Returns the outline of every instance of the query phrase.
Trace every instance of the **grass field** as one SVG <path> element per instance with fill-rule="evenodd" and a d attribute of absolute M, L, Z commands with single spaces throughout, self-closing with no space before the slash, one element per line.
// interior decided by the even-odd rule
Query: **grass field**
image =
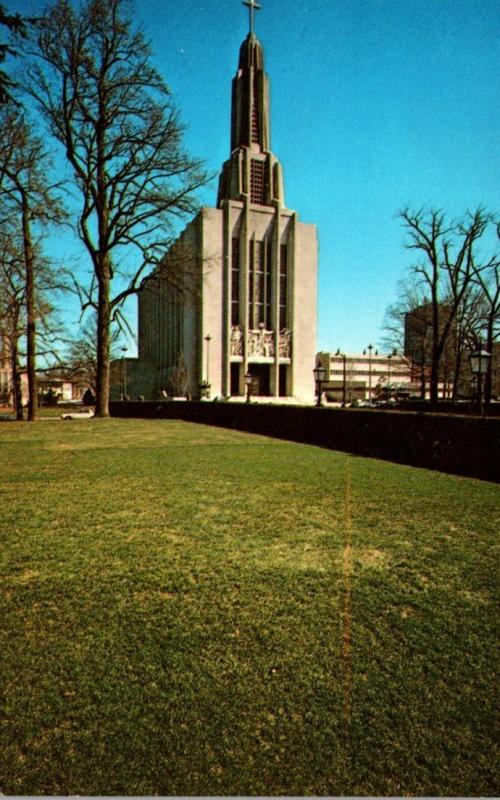
<path fill-rule="evenodd" d="M 68 421 L 0 424 L 2 564 L 0 667 L 2 710 L 0 737 L 0 790 L 5 794 L 322 795 L 495 795 L 495 664 L 496 538 L 500 507 L 499 486 L 261 437 L 174 421 Z"/>

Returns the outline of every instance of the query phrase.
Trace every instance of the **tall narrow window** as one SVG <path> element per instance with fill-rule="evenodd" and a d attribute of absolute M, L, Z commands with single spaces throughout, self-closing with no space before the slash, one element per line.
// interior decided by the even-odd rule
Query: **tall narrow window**
<path fill-rule="evenodd" d="M 240 289 L 240 243 L 238 238 L 232 238 L 232 245 L 231 268 L 231 324 L 236 325 L 240 324 L 240 309 L 239 305 Z"/>
<path fill-rule="evenodd" d="M 287 250 L 287 245 L 283 244 L 280 247 L 279 281 L 279 327 L 280 331 L 287 327 L 287 288 L 288 274 L 287 259 L 288 255 Z"/>
<path fill-rule="evenodd" d="M 249 246 L 248 273 L 248 323 L 249 329 L 254 329 L 257 327 L 254 315 L 254 302 L 255 280 L 255 241 L 250 239 Z"/>
<path fill-rule="evenodd" d="M 264 203 L 264 181 L 265 165 L 263 161 L 256 159 L 252 159 L 250 163 L 250 201 L 253 203 L 263 205 Z"/>
<path fill-rule="evenodd" d="M 256 243 L 255 278 L 255 317 L 258 325 L 265 324 L 265 243 L 261 241 Z"/>
<path fill-rule="evenodd" d="M 253 95 L 251 123 L 251 139 L 252 143 L 259 144 L 259 130 L 258 107 L 258 101 L 259 91 L 257 78 L 257 74 L 256 72 L 253 84 Z"/>
<path fill-rule="evenodd" d="M 249 274 L 248 305 L 249 329 L 257 329 L 259 325 L 264 325 L 265 328 L 270 329 L 271 321 L 270 311 L 271 295 L 271 265 L 268 256 L 269 250 L 265 241 L 257 241 L 251 240 L 249 244 L 249 259 L 248 270 Z"/>
<path fill-rule="evenodd" d="M 272 250 L 271 241 L 266 242 L 265 272 L 264 276 L 265 290 L 265 309 L 264 313 L 265 317 L 264 321 L 267 330 L 272 330 L 273 326 L 271 316 L 272 269 Z"/>

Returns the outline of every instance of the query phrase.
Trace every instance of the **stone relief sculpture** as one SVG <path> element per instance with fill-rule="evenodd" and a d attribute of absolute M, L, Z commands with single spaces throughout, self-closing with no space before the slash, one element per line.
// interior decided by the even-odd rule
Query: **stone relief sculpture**
<path fill-rule="evenodd" d="M 248 357 L 259 355 L 259 331 L 250 331 L 248 335 L 248 343 L 247 341 L 248 349 Z"/>
<path fill-rule="evenodd" d="M 232 356 L 243 356 L 243 332 L 240 325 L 233 325 L 231 329 L 230 351 Z"/>
<path fill-rule="evenodd" d="M 266 357 L 274 357 L 275 353 L 274 336 L 273 332 L 264 332 L 263 345 L 263 355 Z"/>
<path fill-rule="evenodd" d="M 259 330 L 251 330 L 248 334 L 248 356 L 274 357 L 275 353 L 274 338 L 273 332 L 265 330 L 263 322 L 259 324 Z"/>
<path fill-rule="evenodd" d="M 279 356 L 283 358 L 291 358 L 291 337 L 292 335 L 291 330 L 285 328 L 280 331 L 279 338 Z"/>
<path fill-rule="evenodd" d="M 275 337 L 273 331 L 266 330 L 262 322 L 257 330 L 249 330 L 247 340 L 248 357 L 256 357 L 275 358 Z M 233 325 L 231 328 L 230 347 L 230 352 L 232 356 L 243 356 L 243 347 L 244 335 L 241 325 Z M 284 358 L 291 358 L 291 331 L 287 329 L 283 329 L 279 335 L 279 357 Z"/>

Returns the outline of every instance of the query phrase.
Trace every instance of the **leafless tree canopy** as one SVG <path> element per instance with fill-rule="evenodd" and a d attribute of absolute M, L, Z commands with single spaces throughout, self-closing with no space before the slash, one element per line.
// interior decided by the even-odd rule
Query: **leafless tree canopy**
<path fill-rule="evenodd" d="M 468 212 L 462 219 L 449 221 L 444 212 L 434 209 L 414 211 L 405 208 L 400 215 L 407 234 L 407 249 L 414 252 L 415 256 L 408 279 L 401 285 L 397 302 L 388 307 L 385 320 L 385 341 L 401 346 L 404 335 L 404 322 L 406 314 L 413 313 L 413 335 L 418 335 L 417 315 L 421 313 L 422 379 L 425 380 L 424 370 L 427 365 L 430 369 L 430 395 L 433 402 L 437 401 L 439 380 L 449 381 L 457 388 L 466 350 L 477 346 L 482 338 L 490 350 L 498 333 L 499 293 L 498 283 L 499 251 L 486 258 L 479 253 L 486 232 L 495 229 L 498 237 L 499 228 L 491 214 L 479 207 L 474 213 Z M 491 393 L 491 372 L 486 381 Z"/>
<path fill-rule="evenodd" d="M 94 311 L 82 325 L 75 336 L 70 340 L 64 362 L 66 375 L 72 379 L 77 378 L 88 386 L 95 397 L 97 376 L 97 317 Z M 115 347 L 120 339 L 121 331 L 119 325 L 113 325 L 110 335 L 110 358 L 118 358 L 118 351 Z"/>
<path fill-rule="evenodd" d="M 7 13 L 3 5 L 0 3 L 0 25 L 12 33 L 22 36 L 26 35 L 26 24 L 19 14 L 11 14 Z M 13 100 L 12 93 L 15 87 L 15 83 L 10 76 L 2 68 L 0 71 L 0 106 Z M 0 63 L 2 65 L 8 55 L 14 56 L 18 54 L 10 42 L 0 42 Z"/>
<path fill-rule="evenodd" d="M 48 291 L 55 288 L 54 278 L 42 254 L 39 238 L 41 232 L 48 224 L 61 222 L 64 214 L 56 188 L 48 182 L 47 175 L 50 171 L 50 158 L 41 140 L 35 133 L 32 123 L 20 112 L 3 109 L 0 113 L 0 229 L 6 261 L 3 269 L 4 289 L 8 294 L 6 299 L 7 305 L 14 298 L 12 279 L 22 288 L 22 307 L 10 333 L 13 345 L 11 366 L 14 378 L 16 406 L 19 410 L 18 381 L 20 332 L 18 333 L 21 320 L 25 317 L 26 360 L 28 380 L 28 419 L 35 419 L 37 401 L 36 378 L 36 356 L 41 354 L 37 343 L 37 330 L 44 329 L 49 339 L 54 332 L 48 331 L 47 321 L 51 312 Z"/>
<path fill-rule="evenodd" d="M 129 294 L 137 292 L 144 269 L 159 264 L 172 240 L 174 221 L 195 209 L 194 192 L 207 180 L 200 163 L 182 150 L 182 129 L 177 111 L 163 79 L 150 63 L 150 48 L 140 32 L 134 31 L 124 12 L 125 0 L 90 0 L 77 12 L 67 0 L 58 0 L 44 15 L 31 42 L 30 54 L 33 59 L 26 88 L 44 114 L 51 132 L 60 143 L 72 168 L 81 199 L 78 224 L 79 234 L 92 260 L 95 278 L 87 295 L 86 303 L 96 307 L 98 318 L 97 415 L 106 416 L 108 412 L 109 382 L 109 326 L 112 312 Z M 122 279 L 117 287 L 112 283 L 117 274 Z"/>

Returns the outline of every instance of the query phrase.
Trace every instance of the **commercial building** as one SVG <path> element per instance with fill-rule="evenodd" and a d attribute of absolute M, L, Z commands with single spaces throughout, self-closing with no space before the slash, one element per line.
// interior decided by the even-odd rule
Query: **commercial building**
<path fill-rule="evenodd" d="M 326 369 L 325 380 L 322 388 L 327 398 L 332 401 L 350 403 L 354 401 L 368 401 L 380 398 L 417 396 L 419 386 L 412 381 L 412 365 L 410 360 L 404 356 L 393 354 L 379 355 L 376 349 L 368 348 L 361 354 L 333 352 L 319 352 L 315 361 Z"/>

